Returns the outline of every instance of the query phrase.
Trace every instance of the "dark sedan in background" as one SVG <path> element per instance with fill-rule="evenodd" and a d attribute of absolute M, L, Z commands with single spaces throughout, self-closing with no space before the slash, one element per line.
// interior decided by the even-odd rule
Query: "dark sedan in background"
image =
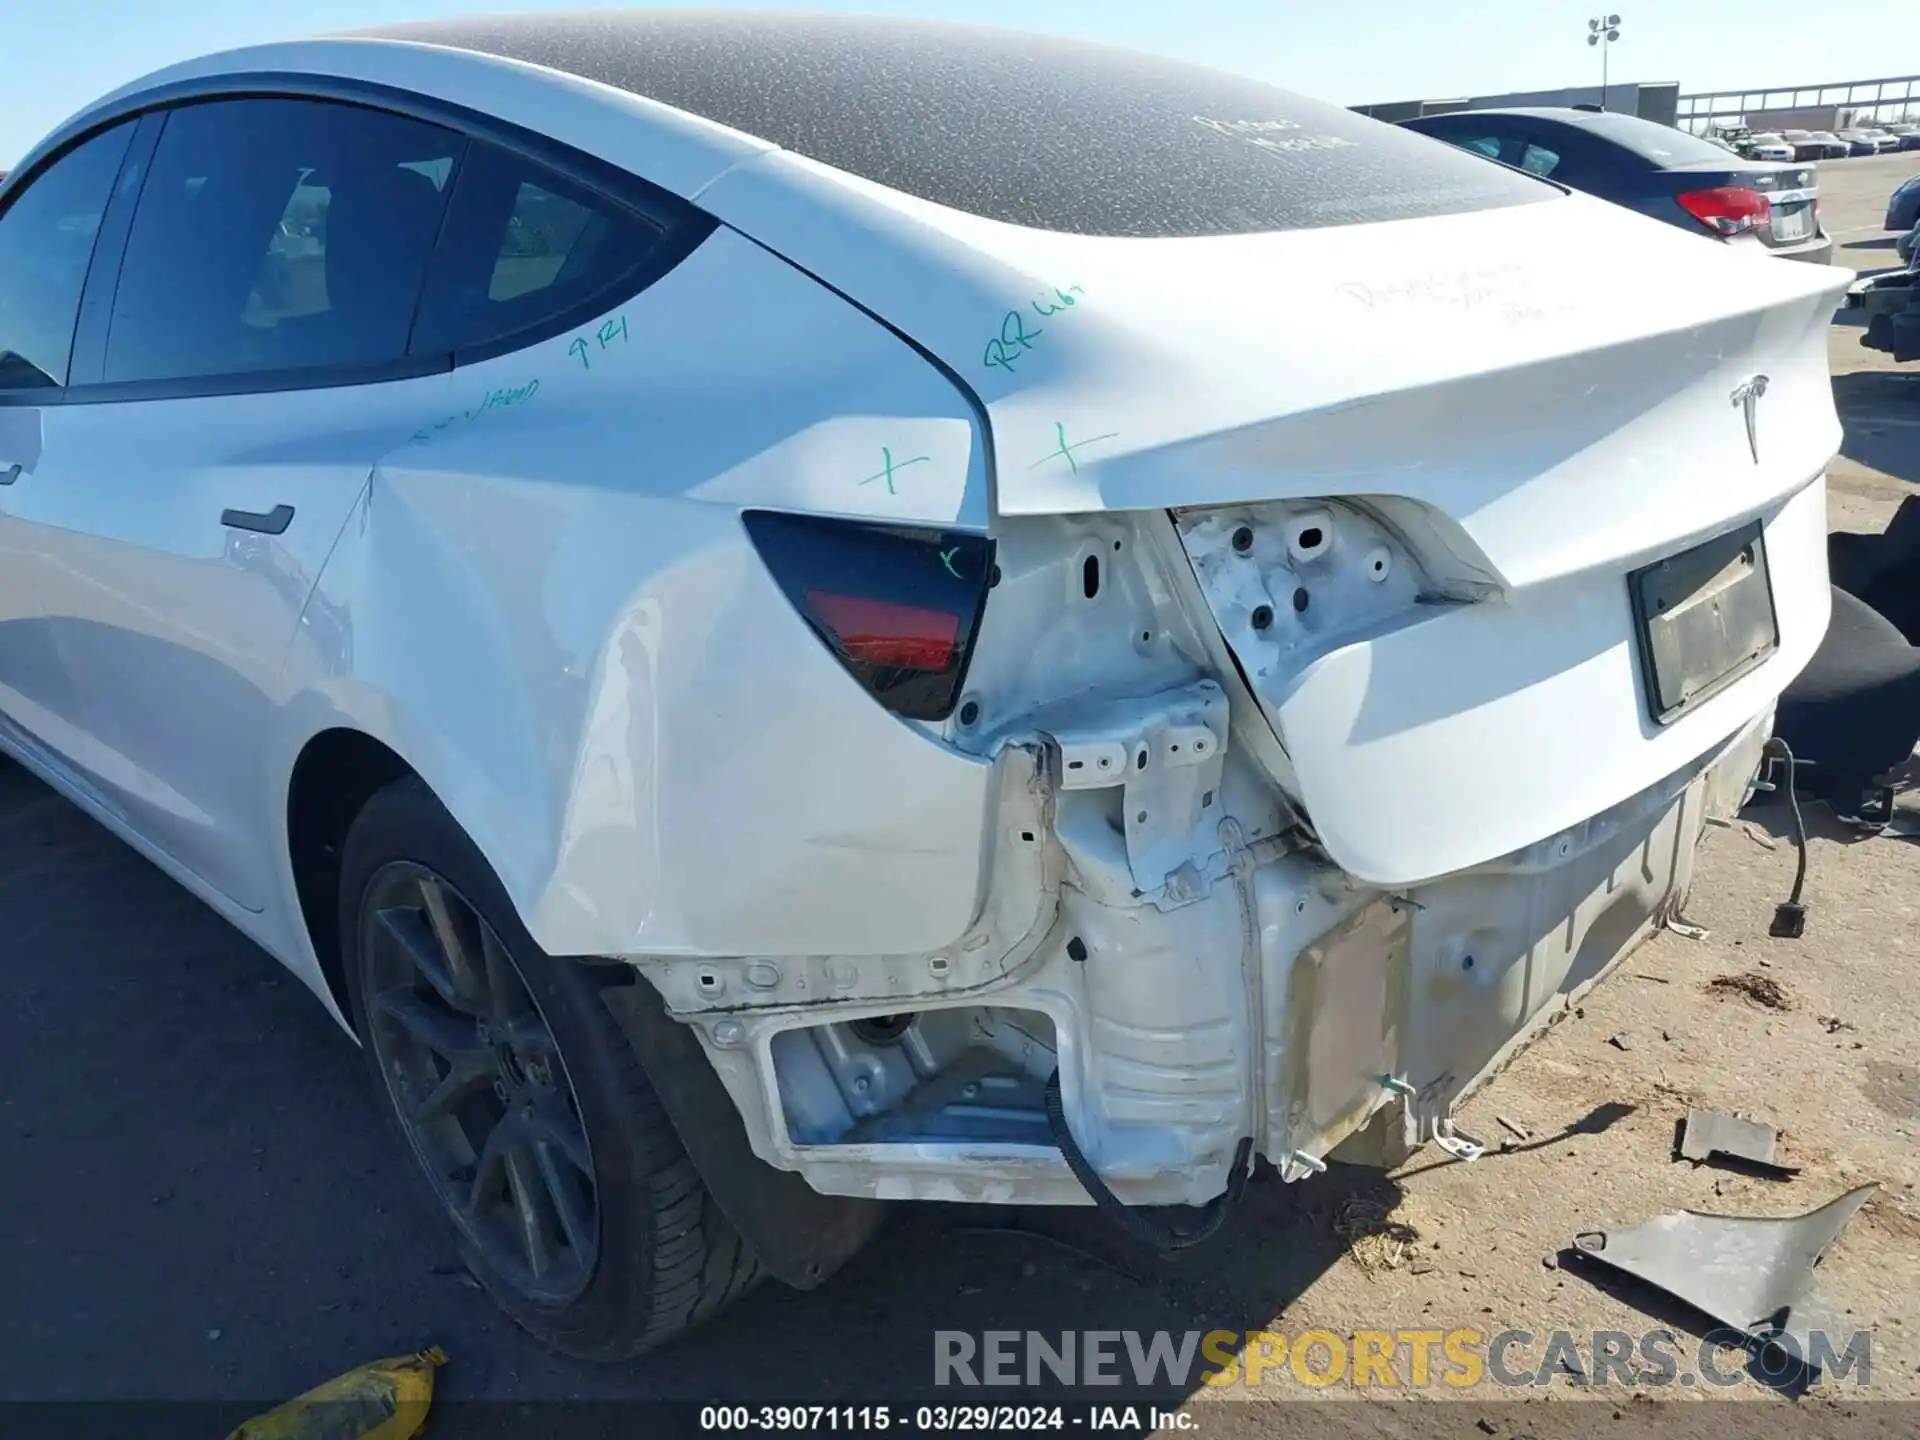
<path fill-rule="evenodd" d="M 1891 195 L 1884 223 L 1886 229 L 1897 233 L 1896 249 L 1901 261 L 1912 263 L 1917 238 L 1920 234 L 1920 175 L 1915 175 L 1898 186 Z"/>
<path fill-rule="evenodd" d="M 1837 130 L 1836 134 L 1850 145 L 1850 154 L 1855 157 L 1870 156 L 1899 150 L 1902 146 L 1900 137 L 1877 127 L 1854 127 Z"/>
<path fill-rule="evenodd" d="M 1811 166 L 1747 160 L 1686 132 L 1633 116 L 1599 111 L 1553 108 L 1512 108 L 1423 116 L 1401 122 L 1404 126 L 1684 228 L 1735 244 L 1758 246 L 1781 257 L 1827 263 L 1834 245 L 1820 221 L 1815 170 Z"/>
<path fill-rule="evenodd" d="M 1892 192 L 1885 219 L 1886 230 L 1905 232 L 1920 224 L 1920 174 L 1916 174 L 1902 183 Z"/>

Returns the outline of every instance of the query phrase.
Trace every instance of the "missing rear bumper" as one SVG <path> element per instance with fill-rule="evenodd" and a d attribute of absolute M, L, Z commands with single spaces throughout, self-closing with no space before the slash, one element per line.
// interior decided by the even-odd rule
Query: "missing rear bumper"
<path fill-rule="evenodd" d="M 1205 1205 L 1227 1190 L 1243 1136 L 1293 1180 L 1313 1175 L 1332 1151 L 1366 1132 L 1401 1151 L 1431 1139 L 1464 1156 L 1474 1143 L 1449 1124 L 1456 1105 L 1611 969 L 1685 900 L 1704 818 L 1736 809 L 1757 767 L 1769 724 L 1766 716 L 1687 770 L 1570 830 L 1488 865 L 1395 893 L 1360 885 L 1309 850 L 1239 847 L 1207 891 L 1169 909 L 1144 898 L 1081 889 L 1073 872 L 1049 899 L 1051 920 L 1026 957 L 969 995 L 919 995 L 911 1002 L 789 1004 L 688 1014 L 743 1117 L 757 1155 L 827 1194 L 1017 1204 L 1094 1203 L 1047 1126 L 1046 1081 L 1057 1069 L 1060 1111 L 1101 1184 L 1126 1205 Z"/>

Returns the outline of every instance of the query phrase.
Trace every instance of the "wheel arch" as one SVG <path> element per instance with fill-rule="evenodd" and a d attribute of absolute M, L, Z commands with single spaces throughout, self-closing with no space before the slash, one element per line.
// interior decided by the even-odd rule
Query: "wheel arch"
<path fill-rule="evenodd" d="M 284 820 L 287 851 L 300 922 L 304 927 L 328 991 L 342 1018 L 351 1016 L 341 953 L 338 918 L 341 851 L 351 825 L 374 794 L 395 781 L 418 773 L 396 750 L 362 730 L 334 725 L 308 737 L 289 773 Z"/>
<path fill-rule="evenodd" d="M 664 1107 L 695 1168 L 756 1258 L 774 1276 L 795 1288 L 812 1289 L 836 1272 L 865 1244 L 881 1222 L 885 1207 L 873 1200 L 822 1195 L 796 1173 L 772 1169 L 753 1154 L 743 1121 L 691 1029 L 669 1016 L 650 978 L 631 968 L 626 983 L 608 986 L 602 999 Z M 412 778 L 434 793 L 431 783 L 398 749 L 362 729 L 336 723 L 312 732 L 301 746 L 290 768 L 285 807 L 285 836 L 300 921 L 311 944 L 329 996 L 343 1019 L 352 1016 L 339 933 L 341 855 L 351 825 L 377 793 L 397 781 Z"/>

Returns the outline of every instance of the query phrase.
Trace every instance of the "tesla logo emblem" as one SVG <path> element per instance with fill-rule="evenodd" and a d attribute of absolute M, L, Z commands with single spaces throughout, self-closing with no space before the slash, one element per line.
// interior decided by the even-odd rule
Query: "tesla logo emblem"
<path fill-rule="evenodd" d="M 1754 463 L 1759 464 L 1757 433 L 1757 408 L 1759 400 L 1768 391 L 1769 377 L 1763 374 L 1757 374 L 1739 385 L 1731 393 L 1731 403 L 1743 410 L 1747 438 Z"/>

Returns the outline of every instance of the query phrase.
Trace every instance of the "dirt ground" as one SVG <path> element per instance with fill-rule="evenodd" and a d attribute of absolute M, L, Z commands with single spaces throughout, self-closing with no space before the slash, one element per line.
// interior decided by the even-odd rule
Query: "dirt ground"
<path fill-rule="evenodd" d="M 1257 1180 L 1221 1236 L 1175 1263 L 1141 1257 L 1092 1211 L 904 1210 L 854 1265 L 810 1297 L 768 1287 L 687 1341 L 627 1366 L 595 1370 L 546 1355 L 492 1310 L 437 1237 L 377 1122 L 350 1046 L 278 967 L 114 840 L 16 769 L 0 764 L 0 1400 L 161 1397 L 222 1403 L 192 1428 L 203 1435 L 361 1361 L 438 1342 L 451 1354 L 430 1436 L 557 1432 L 523 1404 L 548 1401 L 981 1399 L 931 1390 L 934 1331 L 1357 1331 L 1528 1331 L 1507 1367 L 1547 1378 L 1540 1388 L 1435 1385 L 1312 1389 L 1276 1363 L 1257 1386 L 1124 1388 L 1093 1400 L 1182 1407 L 1207 1435 L 1350 1432 L 1370 1435 L 1608 1433 L 1655 1413 L 1664 1434 L 1717 1407 L 1655 1411 L 1648 1400 L 1778 1396 L 1723 1359 L 1736 1384 L 1687 1383 L 1709 1321 L 1567 1254 L 1574 1236 L 1685 1207 L 1765 1216 L 1801 1213 L 1867 1181 L 1880 1187 L 1821 1268 L 1838 1324 L 1871 1335 L 1871 1375 L 1833 1379 L 1780 1414 L 1860 1421 L 1859 1399 L 1920 1399 L 1920 1006 L 1920 843 L 1855 837 L 1813 809 L 1808 934 L 1796 943 L 1765 935 L 1794 867 L 1777 805 L 1709 835 L 1688 917 L 1708 935 L 1659 934 L 1465 1108 L 1461 1124 L 1491 1149 L 1468 1165 L 1427 1148 L 1393 1176 L 1344 1168 L 1300 1186 Z M 1920 479 L 1920 366 L 1898 374 L 1836 322 L 1832 357 L 1848 440 L 1831 479 L 1836 526 L 1873 528 Z M 1779 1125 L 1794 1177 L 1771 1180 L 1673 1160 L 1674 1127 L 1691 1105 L 1754 1112 Z M 1580 1366 L 1591 1371 L 1594 1331 L 1645 1332 L 1672 1330 L 1682 1375 L 1673 1385 L 1583 1385 L 1548 1363 L 1552 1332 L 1570 1332 Z M 1822 178 L 1843 264 L 1890 265 L 1877 211 L 1906 161 L 1837 164 Z M 1305 1395 L 1405 1394 L 1462 1401 L 1446 1410 L 1275 1405 Z M 1913 1410 L 1874 1410 L 1895 1435 Z"/>

